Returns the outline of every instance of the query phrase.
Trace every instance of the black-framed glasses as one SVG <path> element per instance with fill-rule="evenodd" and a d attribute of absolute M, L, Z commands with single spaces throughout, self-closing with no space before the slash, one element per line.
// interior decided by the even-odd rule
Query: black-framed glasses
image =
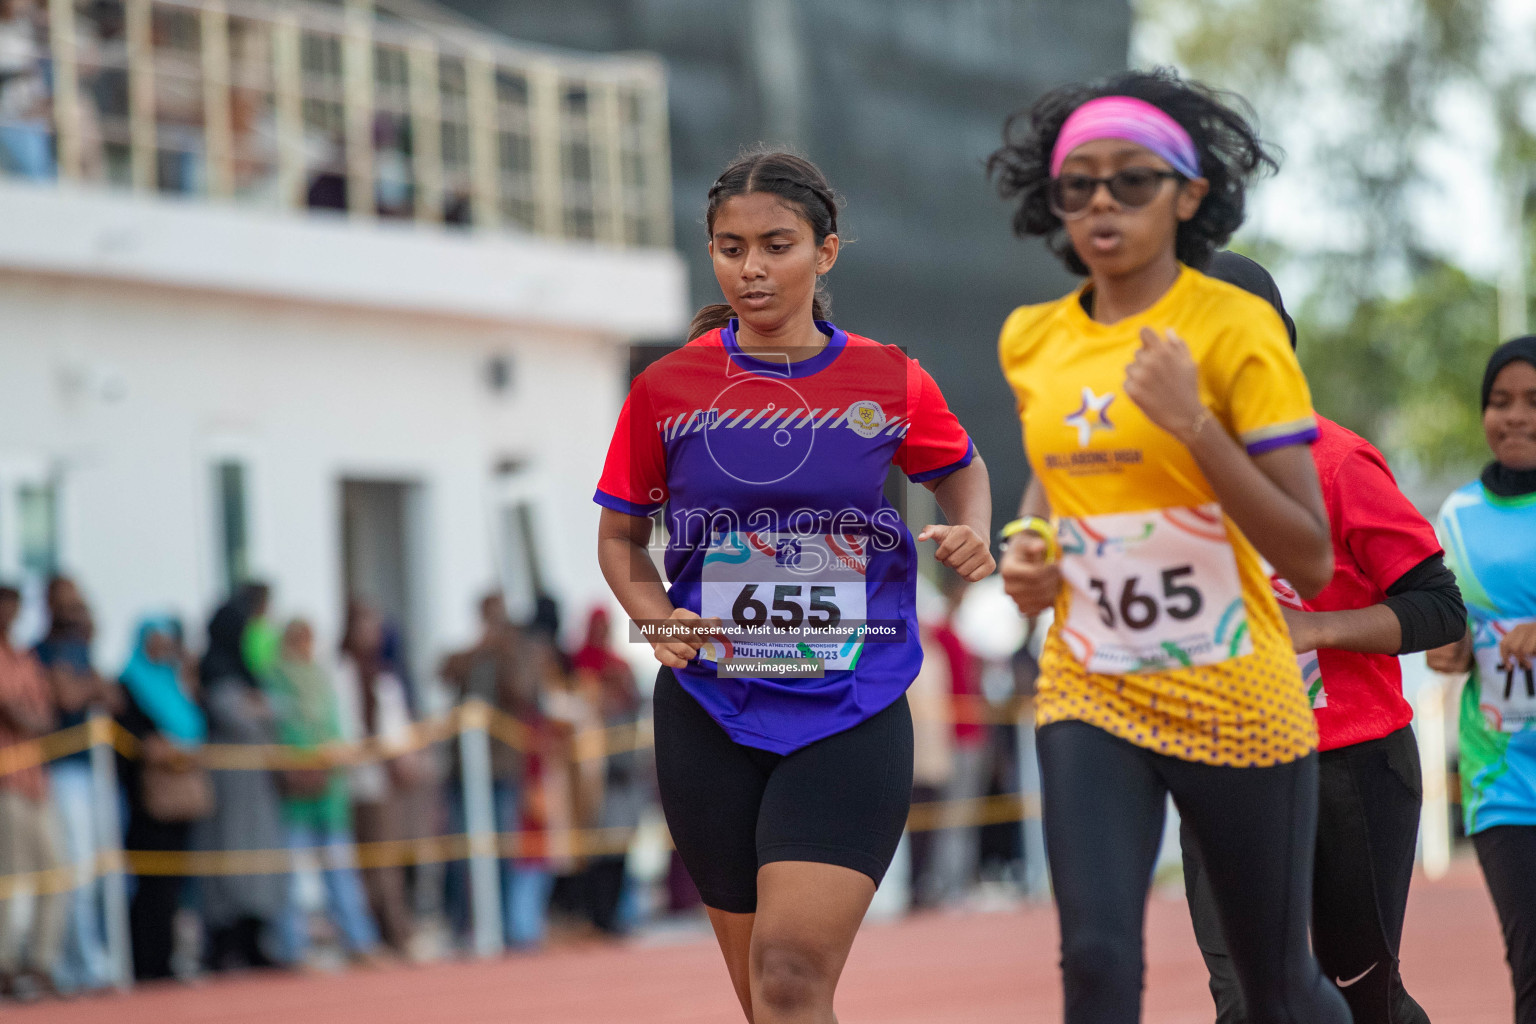
<path fill-rule="evenodd" d="M 1067 173 L 1051 179 L 1049 183 L 1048 198 L 1051 210 L 1063 219 L 1075 219 L 1085 214 L 1100 185 L 1106 186 L 1112 198 L 1124 208 L 1133 209 L 1147 205 L 1156 197 L 1164 179 L 1184 180 L 1185 176 L 1175 171 L 1167 171 L 1144 167 L 1129 167 L 1107 177 L 1097 177 L 1081 174 Z"/>

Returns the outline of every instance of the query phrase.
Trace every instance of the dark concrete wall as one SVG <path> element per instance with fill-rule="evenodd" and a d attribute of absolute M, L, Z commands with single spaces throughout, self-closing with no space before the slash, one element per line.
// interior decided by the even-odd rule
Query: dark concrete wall
<path fill-rule="evenodd" d="M 985 456 L 992 472 L 997 523 L 1010 519 L 1027 475 L 1010 393 L 998 370 L 995 351 L 999 325 L 1013 306 L 1060 295 L 1074 283 L 1039 243 L 1011 237 L 1007 209 L 985 179 L 981 164 L 998 143 L 1003 119 L 1052 85 L 1100 75 L 1125 66 L 1131 17 L 1128 0 L 447 0 L 450 6 L 515 39 L 587 50 L 648 50 L 662 55 L 668 66 L 677 244 L 689 262 L 693 298 L 698 305 L 721 300 L 707 260 L 702 214 L 706 189 L 741 147 L 758 142 L 789 143 L 818 163 L 847 201 L 841 220 L 845 247 L 830 278 L 835 320 L 846 329 L 905 347 L 933 373 Z"/>

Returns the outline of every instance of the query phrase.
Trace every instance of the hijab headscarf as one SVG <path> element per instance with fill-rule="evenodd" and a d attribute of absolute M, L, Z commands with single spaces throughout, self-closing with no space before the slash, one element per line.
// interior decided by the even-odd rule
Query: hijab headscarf
<path fill-rule="evenodd" d="M 1485 412 L 1489 404 L 1494 382 L 1500 372 L 1512 362 L 1523 361 L 1536 368 L 1536 335 L 1527 335 L 1507 341 L 1493 352 L 1486 367 L 1481 390 L 1481 409 Z M 1495 460 L 1486 466 L 1481 475 L 1481 483 L 1491 493 L 1499 497 L 1510 498 L 1536 493 L 1536 469 L 1521 470 L 1508 467 Z"/>
<path fill-rule="evenodd" d="M 304 661 L 291 657 L 286 642 L 272 672 L 267 678 L 268 685 L 281 695 L 281 705 L 286 713 L 285 729 L 290 741 L 307 747 L 341 739 L 336 693 L 329 674 L 312 658 Z"/>
<path fill-rule="evenodd" d="M 1272 276 L 1262 265 L 1249 258 L 1228 250 L 1223 250 L 1214 254 L 1205 272 L 1208 276 L 1227 282 L 1268 301 L 1277 311 L 1286 327 L 1293 350 L 1297 348 L 1297 332 L 1294 322 L 1285 309 L 1279 288 Z"/>
<path fill-rule="evenodd" d="M 380 634 L 375 642 L 365 642 L 361 631 L 365 620 L 378 618 L 377 613 L 363 601 L 353 600 L 347 604 L 342 641 L 340 647 L 342 653 L 350 657 L 355 667 L 360 693 L 363 724 L 367 735 L 375 735 L 378 725 L 377 679 L 388 669 L 383 657 L 382 621 L 376 623 Z"/>
<path fill-rule="evenodd" d="M 593 674 L 601 685 L 605 715 L 623 715 L 631 713 L 639 707 L 639 696 L 628 664 L 609 647 L 608 631 L 610 619 L 606 610 L 599 608 L 593 610 L 589 618 L 586 640 L 583 646 L 571 659 L 572 671 L 585 671 Z"/>
<path fill-rule="evenodd" d="M 121 682 L 139 708 L 154 724 L 158 732 L 183 746 L 197 746 L 207 738 L 207 722 L 202 710 L 182 691 L 178 661 L 156 661 L 149 656 L 148 647 L 151 637 L 157 633 L 174 639 L 179 633 L 179 623 L 168 617 L 148 617 L 138 627 L 133 653 L 121 674 Z"/>
<path fill-rule="evenodd" d="M 243 640 L 246 628 L 254 611 L 259 593 L 252 585 L 244 585 L 216 610 L 208 625 L 208 645 L 199 665 L 200 680 L 205 687 L 224 679 L 236 679 L 253 688 L 258 684 L 243 655 Z"/>

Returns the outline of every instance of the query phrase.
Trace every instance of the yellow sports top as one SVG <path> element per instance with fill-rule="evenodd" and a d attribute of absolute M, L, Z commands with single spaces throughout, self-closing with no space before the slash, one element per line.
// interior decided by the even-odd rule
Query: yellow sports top
<path fill-rule="evenodd" d="M 1082 306 L 1083 288 L 1055 302 L 1020 307 L 1004 322 L 999 345 L 1001 366 L 1016 396 L 1027 454 L 1056 517 L 1076 517 L 1204 505 L 1217 498 L 1189 450 L 1147 418 L 1124 392 L 1125 372 L 1141 346 L 1140 329 L 1171 330 L 1186 342 L 1198 367 L 1202 400 L 1218 423 L 1254 454 L 1289 444 L 1308 443 L 1317 435 L 1308 388 L 1279 316 L 1266 301 L 1183 266 L 1175 283 L 1150 309 L 1109 326 L 1093 321 Z M 1258 553 L 1230 520 L 1225 519 L 1248 619 L 1252 652 L 1205 666 L 1111 675 L 1087 672 L 1062 637 L 1073 592 L 1063 586 L 1042 655 L 1036 723 L 1082 720 L 1139 746 L 1190 761 L 1229 766 L 1262 766 L 1284 763 L 1306 755 L 1318 745 L 1315 722 L 1283 619 Z"/>

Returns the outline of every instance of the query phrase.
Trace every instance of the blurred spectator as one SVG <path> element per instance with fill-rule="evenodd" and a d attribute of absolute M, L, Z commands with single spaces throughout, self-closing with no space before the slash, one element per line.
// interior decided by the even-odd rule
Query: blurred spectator
<path fill-rule="evenodd" d="M 82 751 L 54 761 L 50 767 L 50 780 L 64 838 L 65 857 L 75 870 L 64 948 L 55 969 L 55 980 L 64 991 L 85 991 L 106 987 L 114 980 L 104 938 L 103 887 L 96 874 L 96 855 L 106 838 L 98 835 L 93 778 L 89 751 Z M 62 729 L 84 723 L 92 710 L 115 714 L 122 702 L 119 689 L 101 678 L 92 667 L 91 644 L 94 628 L 88 607 L 73 579 L 60 575 L 49 580 L 46 593 L 49 621 L 47 633 L 33 651 L 47 671 Z"/>
<path fill-rule="evenodd" d="M 486 595 L 480 602 L 482 633 L 474 646 L 445 658 L 440 673 L 454 706 L 475 698 L 532 728 L 539 718 L 537 685 L 521 631 L 507 616 L 504 602 L 499 592 Z M 492 739 L 491 746 L 494 828 L 501 833 L 519 830 L 527 752 Z M 466 943 L 470 933 L 468 864 L 461 860 L 448 863 L 445 878 L 445 899 L 450 926 L 456 941 Z M 450 747 L 450 760 L 445 794 L 451 834 L 462 834 L 466 828 L 461 757 L 456 740 Z M 506 898 L 514 890 L 515 859 L 502 860 L 502 889 Z M 512 899 L 504 898 L 503 926 L 505 943 L 516 944 L 511 912 Z"/>
<path fill-rule="evenodd" d="M 388 759 L 361 764 L 350 772 L 357 840 L 362 844 L 387 842 L 404 838 L 403 795 L 422 779 L 420 754 L 404 749 L 411 739 L 411 718 L 403 682 L 386 665 L 383 656 L 384 625 L 376 610 L 356 599 L 348 604 L 342 645 L 338 689 L 343 730 L 348 739 L 376 741 Z M 383 940 L 397 952 L 408 956 L 415 927 L 406 894 L 405 873 L 399 864 L 364 868 L 363 881 Z"/>
<path fill-rule="evenodd" d="M 145 768 L 152 765 L 194 771 L 190 756 L 207 738 L 207 720 L 201 708 L 183 686 L 180 622 L 169 617 L 146 618 L 138 629 L 134 650 L 121 676 L 126 701 L 119 723 L 139 740 L 142 758 L 122 762 L 129 809 L 125 848 L 138 851 L 187 851 L 194 823 L 181 813 L 166 814 L 149 790 L 157 781 Z M 175 921 L 184 883 L 182 876 L 146 874 L 138 877 L 129 912 L 134 977 L 139 981 L 173 977 L 172 960 L 175 944 Z"/>
<path fill-rule="evenodd" d="M 126 124 L 129 116 L 129 76 L 125 60 L 109 59 L 107 55 L 121 52 L 126 45 L 126 26 L 124 4 L 119 0 L 91 0 L 77 24 L 89 26 L 89 51 L 80 58 L 82 109 L 88 110 L 95 123 L 95 140 L 85 140 L 82 175 L 92 181 L 110 178 L 117 182 L 128 177 L 128 147 L 125 141 L 115 140 L 109 143 L 104 136 L 103 122 Z M 99 169 L 93 167 L 93 161 L 100 164 Z"/>
<path fill-rule="evenodd" d="M 291 849 L 320 848 L 328 911 L 348 955 L 356 961 L 372 962 L 379 940 L 354 863 L 349 784 L 345 770 L 318 767 L 286 771 L 282 774 L 288 843 Z M 277 719 L 280 743 L 310 753 L 343 739 L 338 697 L 331 677 L 315 660 L 313 630 L 308 621 L 293 619 L 282 634 L 279 656 L 263 683 L 271 699 Z M 284 924 L 285 960 L 302 964 L 309 945 L 308 917 L 300 904 L 297 874 Z"/>
<path fill-rule="evenodd" d="M 157 138 L 157 182 L 160 190 L 174 193 L 197 194 L 204 192 L 206 184 L 203 81 L 195 49 L 189 49 L 191 41 L 179 29 L 183 23 L 170 18 L 156 17 L 151 20 L 153 44 L 157 53 L 171 58 L 157 57 L 154 69 L 154 110 Z"/>
<path fill-rule="evenodd" d="M 640 817 L 653 791 L 647 759 L 633 744 L 630 730 L 638 725 L 641 700 L 631 667 L 610 648 L 610 620 L 606 611 L 597 608 L 591 613 L 585 645 L 571 658 L 578 693 L 585 693 L 597 711 L 604 734 L 617 749 L 603 751 L 600 808 L 595 820 L 600 847 L 588 860 L 584 876 L 586 909 L 594 926 L 606 934 L 621 934 L 629 924 L 621 915 L 626 890 L 628 845 L 640 823 Z"/>
<path fill-rule="evenodd" d="M 208 645 L 200 666 L 203 701 L 208 721 L 211 744 L 273 744 L 277 737 L 271 708 L 243 654 L 248 625 L 265 617 L 270 594 L 265 584 L 246 583 L 213 615 L 208 627 Z M 201 879 L 202 906 L 207 935 L 205 961 L 210 970 L 277 966 L 274 927 L 287 904 L 288 877 L 283 874 L 254 875 L 212 875 Z M 280 849 L 284 843 L 279 794 L 275 773 L 265 770 L 214 770 L 215 812 L 197 829 L 198 847 L 216 851 Z"/>
<path fill-rule="evenodd" d="M 570 742 L 577 720 L 596 722 L 594 709 L 585 714 L 580 700 L 569 695 L 569 662 L 557 641 L 560 617 L 557 602 L 543 593 L 537 598 L 535 614 L 524 630 L 527 660 L 534 678 L 542 714 L 532 739 L 520 825 L 524 834 L 505 895 L 512 947 L 529 948 L 542 944 L 547 937 L 550 900 L 555 881 L 556 867 L 573 868 L 569 850 L 556 847 L 574 826 L 577 815 Z"/>
<path fill-rule="evenodd" d="M 976 827 L 962 824 L 972 813 L 973 800 L 985 793 L 989 765 L 986 725 L 982 717 L 987 709 L 981 693 L 981 662 L 968 648 L 955 629 L 953 621 L 966 592 L 967 582 L 956 574 L 946 573 L 944 580 L 946 612 L 931 632 L 946 664 L 950 681 L 949 720 L 952 724 L 951 771 L 940 796 L 947 806 L 940 819 L 943 829 L 935 835 L 931 870 L 927 876 L 917 881 L 922 890 L 921 903 L 931 906 L 962 899 L 977 875 L 979 831 Z"/>
<path fill-rule="evenodd" d="M 264 86 L 266 71 L 273 64 L 271 33 L 258 23 L 241 19 L 230 23 L 232 72 L 230 98 L 234 188 L 240 196 L 262 196 L 275 200 L 277 141 L 275 109 Z"/>
<path fill-rule="evenodd" d="M 37 180 L 51 179 L 55 173 L 52 143 L 51 107 L 45 68 L 45 51 L 41 41 L 37 0 L 0 0 L 0 165 L 10 175 Z"/>
<path fill-rule="evenodd" d="M 56 816 L 48 793 L 48 779 L 41 767 L 31 766 L 0 775 L 0 877 L 21 873 L 56 871 L 64 866 Z M 15 925 L 12 901 L 0 893 L 0 994 L 56 991 L 50 973 L 62 947 L 66 905 L 65 895 L 50 887 L 58 880 L 46 879 L 38 889 L 29 929 L 24 935 Z M 53 705 L 41 667 L 30 654 L 11 647 L 10 632 L 21 604 L 18 590 L 0 586 L 0 751 L 51 732 L 56 725 Z"/>
<path fill-rule="evenodd" d="M 409 120 L 401 116 L 381 111 L 375 114 L 373 129 L 375 190 L 376 210 L 381 217 L 409 218 L 414 212 L 414 178 L 410 158 L 411 142 Z"/>

